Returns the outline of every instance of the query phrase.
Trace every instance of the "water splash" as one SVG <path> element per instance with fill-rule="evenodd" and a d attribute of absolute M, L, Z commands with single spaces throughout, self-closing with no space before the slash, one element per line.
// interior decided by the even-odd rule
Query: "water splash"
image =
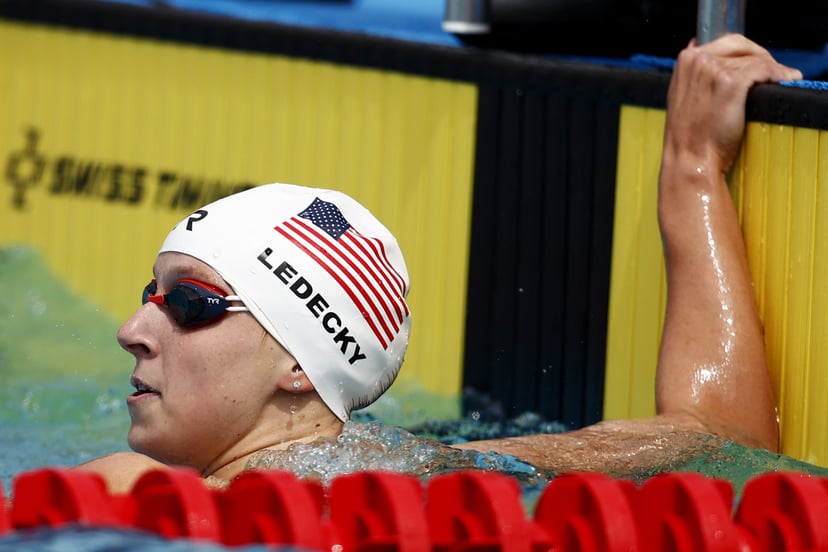
<path fill-rule="evenodd" d="M 548 482 L 548 477 L 533 466 L 511 456 L 456 449 L 434 440 L 417 436 L 403 429 L 376 422 L 361 423 L 352 421 L 346 423 L 343 432 L 336 438 L 321 438 L 313 442 L 293 444 L 285 450 L 267 450 L 256 454 L 248 464 L 248 468 L 288 470 L 303 478 L 314 479 L 326 484 L 338 476 L 359 471 L 386 471 L 413 475 L 423 478 L 463 469 L 476 469 L 501 472 L 515 477 L 525 489 L 539 487 Z"/>

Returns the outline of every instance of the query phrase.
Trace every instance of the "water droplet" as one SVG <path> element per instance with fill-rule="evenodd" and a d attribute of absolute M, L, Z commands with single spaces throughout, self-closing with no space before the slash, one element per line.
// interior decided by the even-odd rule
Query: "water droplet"
<path fill-rule="evenodd" d="M 479 420 L 481 416 L 479 411 L 473 411 L 471 414 L 471 418 L 475 421 L 479 421 Z"/>
<path fill-rule="evenodd" d="M 294 404 L 292 404 L 289 409 L 291 414 L 296 414 L 298 411 L 298 407 Z"/>
<path fill-rule="evenodd" d="M 31 304 L 31 313 L 35 316 L 41 316 L 45 314 L 47 309 L 46 302 L 38 300 Z"/>

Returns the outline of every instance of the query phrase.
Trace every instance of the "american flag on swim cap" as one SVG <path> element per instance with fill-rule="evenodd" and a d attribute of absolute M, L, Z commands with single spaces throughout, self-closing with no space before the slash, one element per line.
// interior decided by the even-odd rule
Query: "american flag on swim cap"
<path fill-rule="evenodd" d="M 317 196 L 305 210 L 276 226 L 275 230 L 301 249 L 331 276 L 348 296 L 361 313 L 384 349 L 393 341 L 409 312 L 404 298 L 407 292 L 405 281 L 390 263 L 380 240 L 362 235 L 351 225 L 335 204 L 321 200 Z"/>

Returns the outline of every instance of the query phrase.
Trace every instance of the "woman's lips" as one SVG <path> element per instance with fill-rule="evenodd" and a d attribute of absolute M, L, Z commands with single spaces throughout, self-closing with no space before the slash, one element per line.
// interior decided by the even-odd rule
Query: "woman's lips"
<path fill-rule="evenodd" d="M 139 378 L 133 376 L 130 380 L 131 385 L 137 390 L 128 397 L 128 402 L 133 402 L 138 399 L 152 395 L 160 396 L 160 392 Z"/>

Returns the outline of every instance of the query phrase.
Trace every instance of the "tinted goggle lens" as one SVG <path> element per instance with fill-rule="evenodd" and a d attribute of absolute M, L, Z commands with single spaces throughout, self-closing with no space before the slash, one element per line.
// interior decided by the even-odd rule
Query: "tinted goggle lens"
<path fill-rule="evenodd" d="M 224 296 L 218 288 L 192 280 L 183 279 L 178 281 L 168 294 L 157 295 L 157 284 L 154 279 L 143 289 L 142 304 L 149 302 L 167 306 L 177 324 L 186 327 L 203 325 L 217 320 L 228 311 L 241 311 L 248 310 L 243 306 L 231 306 L 229 301 L 239 301 L 238 296 Z"/>

